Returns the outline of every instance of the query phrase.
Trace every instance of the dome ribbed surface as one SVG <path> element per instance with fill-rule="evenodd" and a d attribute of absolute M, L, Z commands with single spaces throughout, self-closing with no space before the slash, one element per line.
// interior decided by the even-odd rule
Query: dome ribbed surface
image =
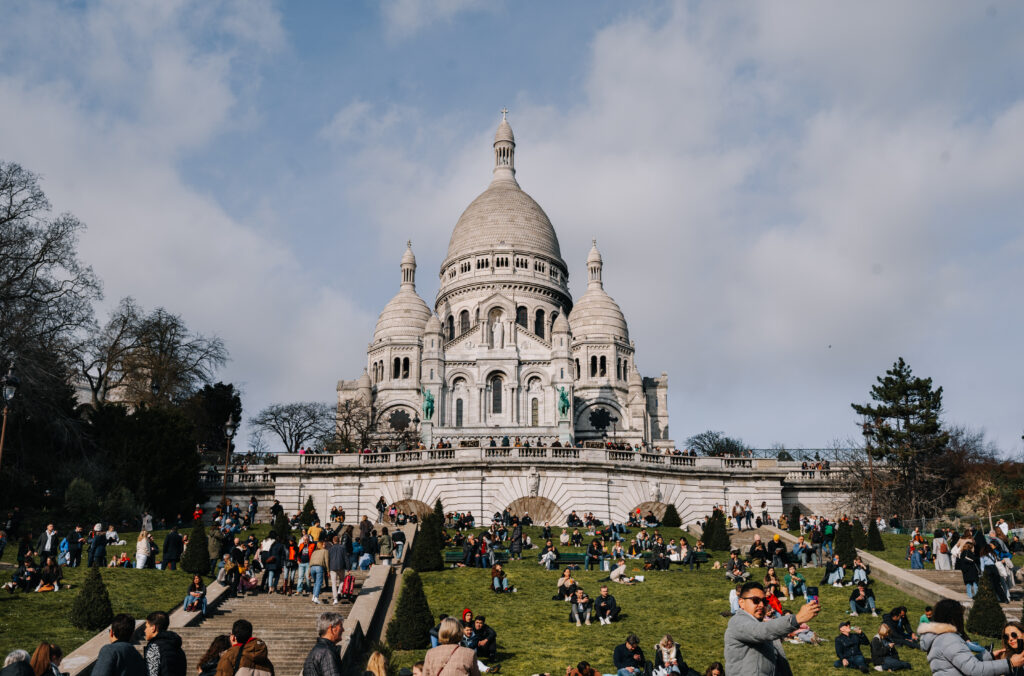
<path fill-rule="evenodd" d="M 434 314 L 432 312 L 425 326 L 425 333 L 442 333 L 442 324 L 439 318 Z"/>
<path fill-rule="evenodd" d="M 497 143 L 501 141 L 515 142 L 511 126 L 507 121 L 503 119 L 496 132 L 494 142 Z"/>
<path fill-rule="evenodd" d="M 569 325 L 574 339 L 602 337 L 616 337 L 629 342 L 627 323 L 619 306 L 600 286 L 589 288 L 574 306 L 569 316 Z"/>
<path fill-rule="evenodd" d="M 422 336 L 426 324 L 432 313 L 426 304 L 412 288 L 402 288 L 388 303 L 379 316 L 374 333 L 374 342 L 386 338 L 418 338 Z"/>
<path fill-rule="evenodd" d="M 469 205 L 458 220 L 451 237 L 446 261 L 468 254 L 492 250 L 504 244 L 519 251 L 545 255 L 561 261 L 559 243 L 552 224 L 541 207 L 513 181 L 495 181 Z"/>

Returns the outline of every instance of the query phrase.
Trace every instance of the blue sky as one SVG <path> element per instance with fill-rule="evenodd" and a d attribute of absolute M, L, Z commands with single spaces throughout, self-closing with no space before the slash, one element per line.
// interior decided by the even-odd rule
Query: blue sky
<path fill-rule="evenodd" d="M 398 259 L 411 238 L 419 261 L 418 291 L 432 305 L 440 262 L 458 215 L 490 180 L 490 141 L 503 105 L 516 132 L 519 183 L 546 209 L 558 233 L 577 297 L 591 237 L 604 252 L 606 288 L 625 310 L 642 374 L 670 373 L 671 432 L 678 441 L 706 429 L 722 430 L 756 446 L 820 447 L 857 435 L 850 402 L 866 400 L 871 383 L 900 356 L 946 389 L 946 421 L 985 430 L 1007 455 L 1021 452 L 1024 412 L 1020 344 L 1024 279 L 1024 85 L 1021 5 L 1010 3 L 559 3 L 395 0 L 379 3 L 125 2 L 7 2 L 0 30 L 0 156 L 40 173 L 52 202 L 88 223 L 81 250 L 104 280 L 109 306 L 126 294 L 184 315 L 192 327 L 224 337 L 233 356 L 223 375 L 243 387 L 248 414 L 273 401 L 333 399 L 336 380 L 359 376 L 377 313 L 398 288 Z"/>

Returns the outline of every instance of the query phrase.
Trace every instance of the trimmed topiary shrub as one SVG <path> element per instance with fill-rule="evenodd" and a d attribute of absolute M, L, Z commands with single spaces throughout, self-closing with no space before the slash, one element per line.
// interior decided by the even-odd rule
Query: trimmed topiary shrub
<path fill-rule="evenodd" d="M 313 523 L 315 508 L 311 494 L 307 499 L 304 505 L 299 518 L 301 525 L 307 528 Z"/>
<path fill-rule="evenodd" d="M 69 620 L 76 627 L 95 632 L 109 625 L 113 618 L 113 614 L 108 592 L 100 573 L 100 569 L 94 567 L 87 570 L 85 580 L 72 605 Z"/>
<path fill-rule="evenodd" d="M 438 498 L 435 502 L 433 513 L 437 518 L 437 522 L 443 530 L 445 520 L 445 516 L 441 500 Z"/>
<path fill-rule="evenodd" d="M 1006 622 L 1006 616 L 998 601 L 988 576 L 982 573 L 979 580 L 979 589 L 973 600 L 973 604 L 969 612 L 965 626 L 967 631 L 989 637 L 1000 637 Z"/>
<path fill-rule="evenodd" d="M 885 551 L 885 546 L 878 528 L 877 523 L 874 519 L 870 519 L 867 536 L 867 541 L 864 548 L 869 551 Z"/>
<path fill-rule="evenodd" d="M 191 574 L 208 575 L 211 569 L 208 547 L 208 539 L 204 528 L 198 520 L 194 525 L 189 536 L 188 546 L 181 561 L 181 568 Z"/>
<path fill-rule="evenodd" d="M 435 512 L 424 518 L 412 544 L 412 550 L 406 564 L 410 568 L 420 572 L 437 571 L 442 570 L 444 566 L 443 559 L 441 534 L 443 522 L 439 522 Z"/>
<path fill-rule="evenodd" d="M 862 549 L 866 547 L 867 543 L 867 534 L 862 523 L 859 519 L 854 519 L 852 523 L 852 538 L 855 549 L 856 548 Z"/>
<path fill-rule="evenodd" d="M 662 520 L 661 525 L 667 527 L 678 528 L 682 525 L 680 516 L 674 504 L 669 503 L 666 509 L 664 517 Z"/>
<path fill-rule="evenodd" d="M 705 524 L 701 538 L 704 542 L 707 549 L 713 551 L 729 551 L 731 547 L 731 543 L 729 535 L 726 529 L 726 519 L 724 513 L 720 510 L 716 510 Z"/>
<path fill-rule="evenodd" d="M 789 529 L 799 531 L 801 530 L 800 519 L 801 514 L 799 505 L 794 504 L 791 509 L 789 520 Z"/>
<path fill-rule="evenodd" d="M 429 607 L 420 577 L 416 570 L 406 570 L 403 576 L 402 587 L 396 608 L 386 633 L 387 644 L 394 650 L 419 650 L 430 646 L 429 633 L 434 624 L 433 616 Z"/>
<path fill-rule="evenodd" d="M 853 560 L 856 555 L 855 548 L 853 542 L 853 527 L 848 521 L 840 521 L 837 525 L 834 546 L 834 553 L 838 555 L 841 564 L 848 568 L 853 565 Z"/>
<path fill-rule="evenodd" d="M 271 522 L 271 530 L 275 532 L 279 541 L 286 542 L 292 531 L 288 521 L 283 512 L 282 512 Z"/>

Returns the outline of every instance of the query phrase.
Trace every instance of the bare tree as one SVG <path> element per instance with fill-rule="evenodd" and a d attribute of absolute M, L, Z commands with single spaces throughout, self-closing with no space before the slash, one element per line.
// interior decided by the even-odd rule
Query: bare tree
<path fill-rule="evenodd" d="M 106 402 L 110 391 L 121 386 L 128 374 L 127 365 L 130 355 L 142 346 L 139 328 L 144 313 L 131 297 L 122 298 L 118 307 L 112 311 L 107 323 L 103 328 L 93 333 L 86 341 L 85 347 L 79 359 L 81 372 L 89 386 L 92 406 L 96 407 Z"/>
<path fill-rule="evenodd" d="M 341 450 L 346 451 L 359 450 L 368 446 L 372 427 L 372 417 L 370 407 L 359 399 L 346 399 L 338 406 L 336 416 L 336 446 Z"/>
<path fill-rule="evenodd" d="M 295 452 L 308 443 L 322 438 L 333 430 L 335 425 L 335 412 L 330 405 L 318 402 L 297 402 L 285 404 L 274 404 L 265 408 L 249 420 L 250 425 L 255 429 L 272 433 L 278 437 L 288 452 Z"/>

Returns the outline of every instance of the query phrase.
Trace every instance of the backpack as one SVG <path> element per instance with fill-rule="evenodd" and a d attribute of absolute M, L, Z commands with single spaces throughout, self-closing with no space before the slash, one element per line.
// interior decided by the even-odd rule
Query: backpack
<path fill-rule="evenodd" d="M 834 530 L 832 524 L 829 524 L 825 526 L 824 531 L 825 536 L 829 536 L 833 535 Z"/>
<path fill-rule="evenodd" d="M 341 590 L 341 595 L 350 595 L 354 593 L 355 577 L 350 573 L 345 575 L 342 585 Z"/>

